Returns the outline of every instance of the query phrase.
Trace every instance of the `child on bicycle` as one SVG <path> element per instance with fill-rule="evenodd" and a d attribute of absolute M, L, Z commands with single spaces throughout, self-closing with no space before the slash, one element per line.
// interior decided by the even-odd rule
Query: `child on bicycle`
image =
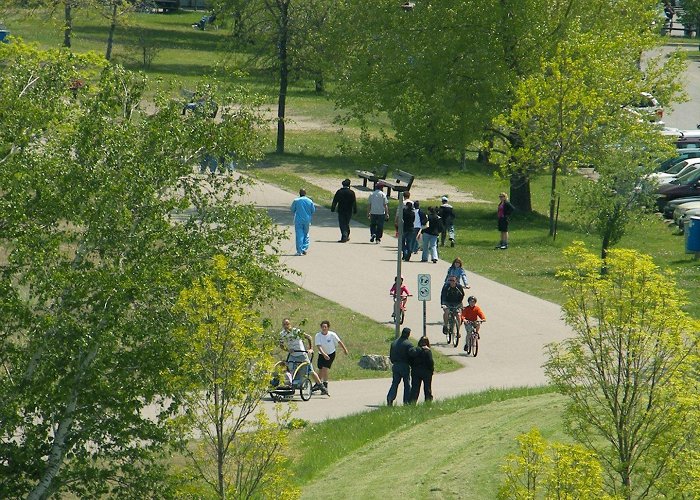
<path fill-rule="evenodd" d="M 401 276 L 400 294 L 401 298 L 401 310 L 405 310 L 408 298 L 411 294 L 407 287 L 403 284 L 404 280 L 403 276 Z M 396 283 L 395 280 L 390 290 L 390 294 L 392 297 L 396 297 Z M 392 312 L 392 318 L 394 315 Z"/>
<path fill-rule="evenodd" d="M 481 308 L 477 305 L 477 298 L 474 296 L 469 296 L 467 300 L 468 305 L 463 308 L 461 313 L 463 321 L 470 321 L 474 322 L 474 327 L 477 334 L 479 334 L 480 326 L 481 322 L 485 322 L 486 318 Z M 467 351 L 467 345 L 465 344 L 464 350 Z"/>

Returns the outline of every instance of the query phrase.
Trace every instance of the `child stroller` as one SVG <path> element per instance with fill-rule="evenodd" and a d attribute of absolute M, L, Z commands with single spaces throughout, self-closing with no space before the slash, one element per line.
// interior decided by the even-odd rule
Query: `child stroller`
<path fill-rule="evenodd" d="M 287 361 L 280 361 L 275 364 L 272 371 L 272 378 L 269 390 L 270 397 L 275 401 L 288 401 L 292 399 L 297 389 L 302 400 L 307 401 L 311 398 L 312 392 L 312 383 L 311 378 L 313 353 L 308 361 L 303 360 L 301 361 L 293 359 L 293 352 L 287 356 Z"/>

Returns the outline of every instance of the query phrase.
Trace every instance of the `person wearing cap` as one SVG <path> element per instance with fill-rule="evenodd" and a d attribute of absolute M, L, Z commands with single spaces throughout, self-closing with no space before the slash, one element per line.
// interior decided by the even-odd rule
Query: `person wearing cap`
<path fill-rule="evenodd" d="M 451 247 L 455 247 L 455 236 L 454 225 L 455 215 L 453 207 L 449 203 L 448 195 L 444 195 L 441 199 L 442 203 L 438 210 L 438 214 L 442 220 L 443 224 L 441 232 L 440 247 L 445 245 L 446 236 L 449 237 Z"/>
<path fill-rule="evenodd" d="M 306 196 L 306 191 L 302 188 L 299 192 L 299 196 L 292 203 L 290 209 L 294 216 L 295 230 L 296 256 L 306 255 L 308 250 L 310 241 L 309 236 L 309 231 L 313 215 L 315 212 L 315 206 L 312 200 Z"/>
<path fill-rule="evenodd" d="M 332 202 L 331 211 L 335 212 L 337 207 L 339 228 L 342 236 L 338 242 L 343 243 L 349 241 L 350 231 L 350 222 L 352 215 L 357 213 L 357 205 L 355 192 L 350 188 L 351 182 L 347 177 L 342 183 L 342 187 L 336 191 Z"/>
<path fill-rule="evenodd" d="M 392 406 L 397 396 L 399 384 L 403 381 L 403 403 L 408 405 L 411 401 L 410 368 L 411 354 L 414 346 L 408 339 L 411 333 L 411 329 L 406 327 L 401 332 L 400 337 L 392 342 L 389 355 L 392 366 L 392 381 L 391 386 L 387 395 L 387 405 Z"/>

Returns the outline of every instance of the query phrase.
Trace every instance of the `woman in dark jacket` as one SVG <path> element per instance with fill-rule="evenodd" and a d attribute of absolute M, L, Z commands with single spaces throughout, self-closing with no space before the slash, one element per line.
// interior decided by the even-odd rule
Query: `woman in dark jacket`
<path fill-rule="evenodd" d="M 433 400 L 432 389 L 432 378 L 434 370 L 434 363 L 429 340 L 427 337 L 421 337 L 418 342 L 418 346 L 413 349 L 411 369 L 412 374 L 411 393 L 411 402 L 417 402 L 422 384 L 424 388 L 424 397 L 426 402 Z"/>
<path fill-rule="evenodd" d="M 437 243 L 438 237 L 442 229 L 442 223 L 437 211 L 437 207 L 429 207 L 428 210 L 427 223 L 427 227 L 422 230 L 423 244 L 422 262 L 428 262 L 429 259 L 434 263 L 438 263 L 438 256 Z"/>
<path fill-rule="evenodd" d="M 408 201 L 405 205 L 403 211 L 403 232 L 402 253 L 404 261 L 409 261 L 412 253 L 412 243 L 414 239 L 414 232 L 413 230 L 415 215 L 412 202 Z"/>

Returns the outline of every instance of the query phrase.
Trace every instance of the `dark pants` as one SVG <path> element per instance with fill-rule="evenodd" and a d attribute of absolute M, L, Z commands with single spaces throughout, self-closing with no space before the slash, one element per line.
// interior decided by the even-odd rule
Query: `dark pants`
<path fill-rule="evenodd" d="M 392 366 L 392 383 L 389 391 L 387 395 L 387 404 L 392 405 L 397 396 L 399 384 L 403 381 L 404 388 L 403 395 L 403 403 L 406 404 L 410 403 L 411 392 L 410 377 L 410 366 L 406 363 L 394 363 Z"/>
<path fill-rule="evenodd" d="M 370 231 L 371 235 L 375 236 L 375 238 L 380 239 L 383 237 L 383 231 L 385 219 L 385 214 L 371 214 L 370 219 Z"/>
<path fill-rule="evenodd" d="M 411 401 L 415 403 L 418 399 L 422 382 L 424 389 L 424 395 L 425 401 L 433 401 L 432 388 L 432 379 L 433 373 L 426 370 L 414 369 L 412 373 L 412 382 Z"/>
<path fill-rule="evenodd" d="M 352 216 L 351 212 L 346 213 L 338 212 L 338 221 L 341 234 L 341 240 L 348 240 L 350 233 L 350 221 Z"/>
<path fill-rule="evenodd" d="M 409 260 L 412 253 L 413 244 L 414 238 L 413 230 L 412 229 L 407 232 L 404 232 L 403 237 L 402 254 L 404 260 Z"/>

